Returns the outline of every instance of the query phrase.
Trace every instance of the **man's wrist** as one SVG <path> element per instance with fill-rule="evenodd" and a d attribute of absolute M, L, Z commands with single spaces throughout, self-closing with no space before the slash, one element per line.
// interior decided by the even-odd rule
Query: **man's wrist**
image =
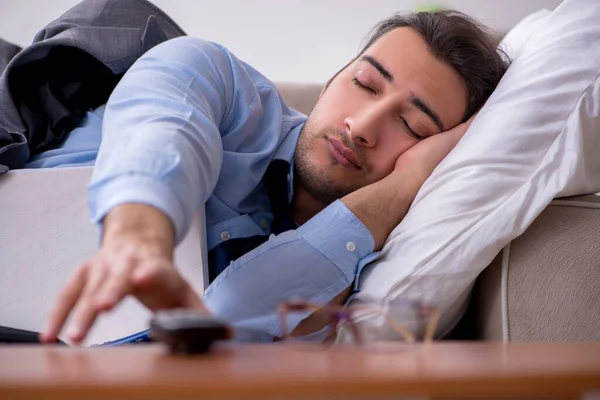
<path fill-rule="evenodd" d="M 393 188 L 392 192 L 396 199 L 412 203 L 423 183 L 425 179 L 418 179 L 422 175 L 421 171 L 405 170 L 395 170 L 383 180 Z"/>
<path fill-rule="evenodd" d="M 142 204 L 132 203 L 118 206 L 113 209 L 107 214 L 103 220 L 103 237 L 102 241 L 103 245 L 109 245 L 129 241 L 152 249 L 158 251 L 167 258 L 172 259 L 174 250 L 174 228 L 172 223 L 168 217 L 162 212 L 154 207 Z"/>
<path fill-rule="evenodd" d="M 402 221 L 418 189 L 417 184 L 410 178 L 409 174 L 399 171 L 395 171 L 381 180 L 357 190 L 344 197 L 342 201 L 370 231 L 374 239 L 376 251 L 380 250 L 391 231 Z"/>

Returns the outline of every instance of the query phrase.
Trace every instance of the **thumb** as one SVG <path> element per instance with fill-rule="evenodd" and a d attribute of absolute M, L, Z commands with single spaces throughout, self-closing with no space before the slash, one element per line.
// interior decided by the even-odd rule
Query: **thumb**
<path fill-rule="evenodd" d="M 171 308 L 179 306 L 182 289 L 184 282 L 174 267 L 157 262 L 155 263 L 146 263 L 136 268 L 131 277 L 133 289 L 133 293 L 144 305 L 153 310 Z"/>
<path fill-rule="evenodd" d="M 194 309 L 200 312 L 207 313 L 198 295 L 179 273 L 173 265 L 165 263 L 148 263 L 138 267 L 132 276 L 132 282 L 135 289 L 134 294 L 145 306 L 152 310 L 179 308 L 183 308 Z"/>

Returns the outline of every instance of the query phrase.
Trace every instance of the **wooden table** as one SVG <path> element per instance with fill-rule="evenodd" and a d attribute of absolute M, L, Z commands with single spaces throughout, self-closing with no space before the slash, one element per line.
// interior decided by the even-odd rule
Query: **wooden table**
<path fill-rule="evenodd" d="M 510 398 L 579 399 L 585 394 L 594 399 L 600 392 L 600 343 L 577 344 L 493 343 L 463 343 L 441 342 L 430 346 L 416 345 L 401 345 L 392 351 L 367 351 L 354 347 L 337 347 L 315 352 L 300 351 L 285 345 L 252 345 L 230 344 L 219 346 L 210 355 L 190 357 L 171 356 L 160 345 L 137 345 L 132 347 L 79 349 L 50 346 L 0 346 L 0 399 L 120 399 L 233 398 L 356 398 L 367 399 L 429 396 L 435 398 Z"/>

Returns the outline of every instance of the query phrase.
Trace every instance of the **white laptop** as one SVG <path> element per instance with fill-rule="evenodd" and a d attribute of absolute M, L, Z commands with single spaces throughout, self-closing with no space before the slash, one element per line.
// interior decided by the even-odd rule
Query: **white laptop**
<path fill-rule="evenodd" d="M 59 292 L 77 267 L 98 249 L 99 241 L 98 229 L 90 222 L 86 188 L 92 172 L 92 167 L 13 170 L 0 177 L 0 325 L 39 332 L 43 327 Z M 99 319 L 83 345 L 92 345 L 121 338 L 147 329 L 150 313 L 134 299 L 129 298 L 115 310 Z M 204 213 L 196 218 L 187 236 L 177 249 L 175 257 L 177 267 L 198 293 L 202 294 L 208 281 L 206 264 Z"/>

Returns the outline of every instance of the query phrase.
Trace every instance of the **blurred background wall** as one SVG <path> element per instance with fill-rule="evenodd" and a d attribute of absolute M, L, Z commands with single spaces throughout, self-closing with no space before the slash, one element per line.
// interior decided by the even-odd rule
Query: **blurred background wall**
<path fill-rule="evenodd" d="M 202 37 L 225 45 L 239 57 L 261 71 L 269 78 L 276 81 L 311 82 L 324 82 L 356 54 L 365 36 L 376 23 L 395 12 L 409 10 L 424 6 L 441 6 L 455 8 L 476 17 L 500 33 L 505 33 L 523 17 L 542 8 L 553 10 L 562 0 L 443 0 L 425 3 L 413 0 L 152 0 L 155 4 L 164 10 L 190 35 Z M 79 1 L 77 0 L 0 0 L 0 37 L 22 46 L 28 45 L 37 31 Z"/>

